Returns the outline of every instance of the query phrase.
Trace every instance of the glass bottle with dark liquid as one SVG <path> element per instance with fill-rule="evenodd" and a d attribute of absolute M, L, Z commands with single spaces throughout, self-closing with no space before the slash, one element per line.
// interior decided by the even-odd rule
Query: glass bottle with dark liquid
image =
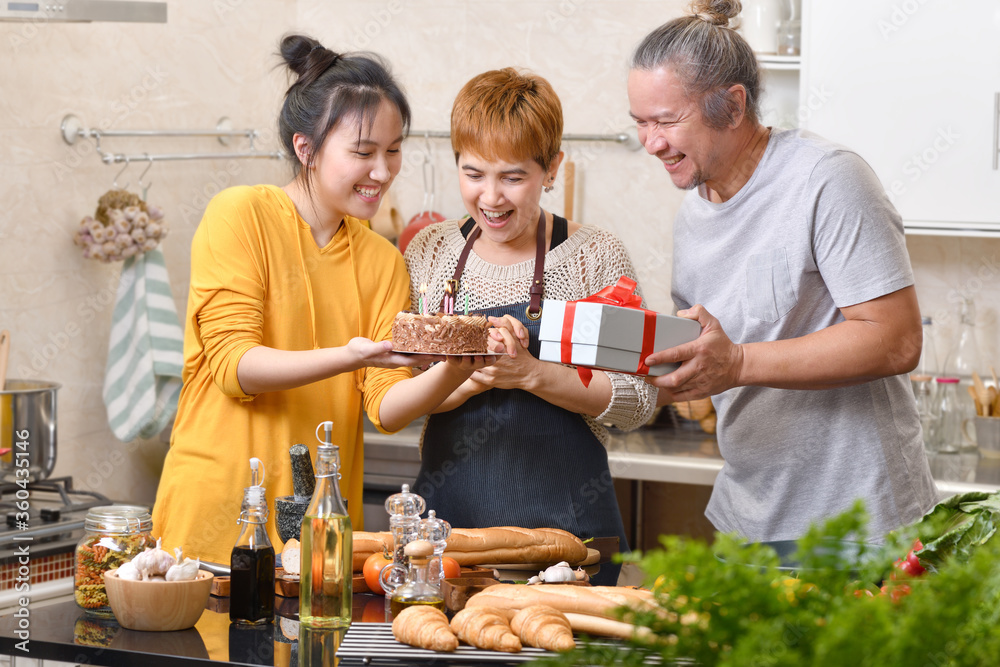
<path fill-rule="evenodd" d="M 274 613 L 275 575 L 275 552 L 269 540 L 266 529 L 268 510 L 264 487 L 261 486 L 263 475 L 258 479 L 258 470 L 262 463 L 254 457 L 251 461 L 252 484 L 245 489 L 244 498 L 238 523 L 242 523 L 242 529 L 231 554 L 230 618 L 233 623 L 244 625 L 254 625 L 272 622 Z"/>
<path fill-rule="evenodd" d="M 445 607 L 444 600 L 440 588 L 428 581 L 428 564 L 434 552 L 434 545 L 426 540 L 416 540 L 408 543 L 404 548 L 405 555 L 409 558 L 409 568 L 406 583 L 394 590 L 391 595 L 390 602 L 390 611 L 394 619 L 404 609 L 411 606 L 432 606 L 444 611 Z"/>

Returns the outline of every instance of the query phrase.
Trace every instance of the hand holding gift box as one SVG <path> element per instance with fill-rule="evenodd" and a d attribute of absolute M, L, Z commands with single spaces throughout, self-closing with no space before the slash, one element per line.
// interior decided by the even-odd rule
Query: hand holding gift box
<path fill-rule="evenodd" d="M 589 297 L 575 301 L 543 300 L 539 335 L 541 346 L 539 359 L 577 366 L 584 384 L 588 386 L 591 375 L 589 368 L 641 375 L 664 375 L 677 369 L 679 364 L 664 364 L 648 367 L 643 362 L 651 353 L 689 342 L 699 337 L 702 328 L 697 321 L 658 313 L 641 308 L 641 298 L 635 294 L 636 282 L 623 275 L 614 286 L 608 287 Z"/>

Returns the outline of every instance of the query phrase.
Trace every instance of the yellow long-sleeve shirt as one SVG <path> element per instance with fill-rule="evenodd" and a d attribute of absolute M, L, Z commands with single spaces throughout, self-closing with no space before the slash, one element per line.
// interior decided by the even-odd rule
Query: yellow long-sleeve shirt
<path fill-rule="evenodd" d="M 163 537 L 164 548 L 182 546 L 186 555 L 227 564 L 240 528 L 237 523 L 244 488 L 250 484 L 249 458 L 256 456 L 265 463 L 267 498 L 272 515 L 267 529 L 277 550 L 282 546 L 274 525 L 274 498 L 293 494 L 288 447 L 299 442 L 308 446 L 315 460 L 317 424 L 328 419 L 334 421 L 333 443 L 340 446 L 341 486 L 355 529 L 361 529 L 363 469 L 362 407 L 379 428 L 379 406 L 386 391 L 395 383 L 412 375 L 409 369 L 363 369 L 293 389 L 247 396 L 237 380 L 237 365 L 244 352 L 258 345 L 292 351 L 342 346 L 357 335 L 377 341 L 390 339 L 394 314 L 409 307 L 409 280 L 401 254 L 388 242 L 355 219 L 347 217 L 328 245 L 320 249 L 288 196 L 277 186 L 227 188 L 211 201 L 193 240 L 184 350 L 183 388 L 153 512 L 154 534 Z"/>

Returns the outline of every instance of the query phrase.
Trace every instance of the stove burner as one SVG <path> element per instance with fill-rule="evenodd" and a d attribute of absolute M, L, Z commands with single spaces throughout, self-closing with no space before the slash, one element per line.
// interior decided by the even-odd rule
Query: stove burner
<path fill-rule="evenodd" d="M 46 492 L 58 495 L 65 508 L 70 509 L 86 509 L 104 504 L 111 504 L 110 500 L 101 494 L 92 491 L 75 489 L 73 487 L 72 478 L 67 476 L 29 482 L 23 488 L 30 492 Z M 0 484 L 0 497 L 9 497 L 22 488 L 18 483 L 4 482 Z M 14 501 L 2 501 L 0 505 L 0 509 L 14 509 Z M 58 515 L 54 518 L 49 520 L 58 520 Z M 91 500 L 81 500 L 87 497 Z"/>
<path fill-rule="evenodd" d="M 91 508 L 114 503 L 101 494 L 87 490 L 74 489 L 70 476 L 29 482 L 24 488 L 15 483 L 0 483 L 0 514 L 7 527 L 0 523 L 0 554 L 6 549 L 13 547 L 17 540 L 29 536 L 36 542 L 50 543 L 61 540 L 76 541 L 71 539 L 72 534 L 83 529 L 87 512 Z M 19 492 L 23 500 L 25 489 L 29 492 L 27 516 L 26 521 L 23 501 L 16 498 Z"/>

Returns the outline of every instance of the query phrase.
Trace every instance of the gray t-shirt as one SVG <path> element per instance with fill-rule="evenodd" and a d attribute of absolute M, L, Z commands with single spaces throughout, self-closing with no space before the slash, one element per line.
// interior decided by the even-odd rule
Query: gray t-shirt
<path fill-rule="evenodd" d="M 855 153 L 806 131 L 774 131 L 754 175 L 732 199 L 721 204 L 709 202 L 696 190 L 686 196 L 674 226 L 673 300 L 680 310 L 700 303 L 716 316 L 732 342 L 745 343 L 801 337 L 844 320 L 838 309 L 868 301 L 914 284 L 900 219 L 870 167 Z M 810 523 L 843 511 L 858 497 L 865 500 L 872 539 L 920 517 L 934 505 L 937 495 L 923 446 L 914 398 L 907 376 L 899 375 L 849 387 L 826 390 L 790 390 L 741 386 L 712 397 L 718 414 L 717 439 L 725 461 L 705 514 L 718 529 L 761 541 L 796 539 L 806 532 Z"/>

